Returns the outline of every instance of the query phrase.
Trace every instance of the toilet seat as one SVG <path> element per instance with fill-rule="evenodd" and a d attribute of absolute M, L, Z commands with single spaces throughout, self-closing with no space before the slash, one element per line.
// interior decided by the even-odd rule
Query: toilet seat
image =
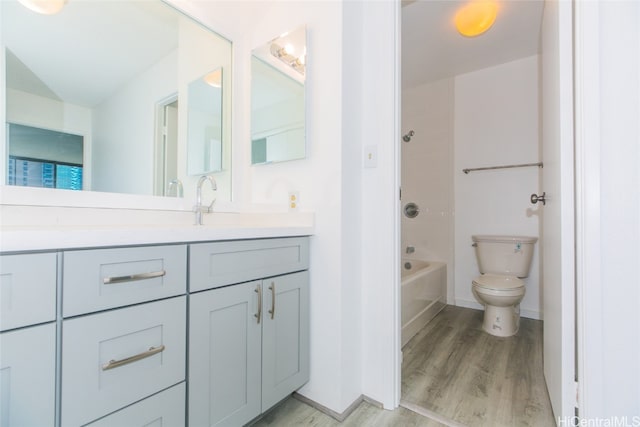
<path fill-rule="evenodd" d="M 513 276 L 489 274 L 485 274 L 474 278 L 472 282 L 473 286 L 478 291 L 488 295 L 501 296 L 517 296 L 525 293 L 525 283 L 517 277 Z"/>

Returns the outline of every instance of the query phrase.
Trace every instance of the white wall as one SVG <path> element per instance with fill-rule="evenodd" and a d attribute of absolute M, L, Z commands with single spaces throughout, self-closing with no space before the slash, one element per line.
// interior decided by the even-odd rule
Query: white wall
<path fill-rule="evenodd" d="M 401 355 L 400 342 L 400 244 L 400 204 L 399 195 L 400 175 L 400 120 L 399 116 L 400 92 L 400 2 L 362 0 L 362 26 L 361 41 L 344 54 L 352 54 L 360 46 L 364 52 L 360 66 L 361 74 L 351 75 L 350 84 L 361 85 L 362 99 L 355 110 L 345 111 L 345 124 L 355 124 L 360 126 L 361 161 L 345 164 L 344 170 L 349 171 L 348 180 L 355 172 L 362 175 L 362 215 L 350 221 L 351 226 L 360 226 L 361 237 L 362 271 L 362 393 L 382 403 L 386 409 L 392 409 L 399 404 Z M 377 154 L 377 167 L 358 170 L 362 165 L 368 146 L 376 147 Z M 344 40 L 352 37 L 352 21 L 344 21 Z M 350 191 L 344 197 L 354 197 L 357 193 Z"/>
<path fill-rule="evenodd" d="M 503 234 L 539 236 L 538 207 L 530 204 L 529 198 L 532 193 L 538 193 L 539 171 L 537 167 L 463 173 L 462 169 L 469 168 L 539 162 L 539 112 L 538 57 L 534 56 L 455 77 L 455 112 L 454 121 L 455 131 L 454 158 L 455 196 L 455 300 L 457 305 L 480 308 L 472 293 L 471 286 L 472 279 L 479 274 L 471 239 L 473 234 Z M 541 318 L 541 299 L 539 285 L 539 264 L 536 252 L 526 286 L 526 294 L 521 304 L 521 314 L 526 317 Z"/>
<path fill-rule="evenodd" d="M 640 290 L 638 284 L 638 265 L 640 261 L 640 144 L 640 4 L 636 2 L 613 1 L 609 2 L 580 2 L 575 6 L 576 28 L 576 97 L 578 101 L 576 115 L 578 247 L 577 269 L 578 273 L 578 370 L 580 386 L 580 415 L 587 419 L 626 419 L 627 424 L 637 423 L 640 412 Z"/>
<path fill-rule="evenodd" d="M 401 220 L 402 234 L 402 257 L 446 262 L 448 266 L 447 271 L 448 292 L 447 299 L 450 304 L 454 304 L 453 269 L 454 256 L 453 249 L 454 200 L 453 191 L 454 104 L 454 78 L 450 78 L 412 88 L 403 88 L 402 97 L 402 134 L 414 130 L 415 134 L 410 142 L 401 142 L 402 158 L 402 206 L 414 201 L 420 208 L 420 213 L 416 218 L 410 219 L 403 215 Z M 406 255 L 406 247 L 410 245 L 415 247 L 415 254 Z"/>

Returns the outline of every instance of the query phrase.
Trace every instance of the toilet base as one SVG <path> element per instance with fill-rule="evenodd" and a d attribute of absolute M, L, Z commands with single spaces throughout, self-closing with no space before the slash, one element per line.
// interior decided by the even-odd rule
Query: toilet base
<path fill-rule="evenodd" d="M 483 330 L 492 335 L 500 337 L 508 337 L 516 334 L 519 330 L 520 312 L 519 304 L 515 306 L 502 307 L 485 305 L 485 310 L 483 322 Z"/>

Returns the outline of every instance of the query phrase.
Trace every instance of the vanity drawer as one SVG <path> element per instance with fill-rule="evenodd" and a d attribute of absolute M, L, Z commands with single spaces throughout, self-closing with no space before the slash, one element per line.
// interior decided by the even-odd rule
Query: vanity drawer
<path fill-rule="evenodd" d="M 73 251 L 64 252 L 63 265 L 63 316 L 67 317 L 142 302 L 183 294 L 186 290 L 186 245 L 159 246 Z"/>
<path fill-rule="evenodd" d="M 62 425 L 73 426 L 84 424 L 185 380 L 186 324 L 186 295 L 165 300 L 75 318 L 63 321 L 62 368 Z"/>
<path fill-rule="evenodd" d="M 0 255 L 0 330 L 6 330 L 55 320 L 56 299 L 57 263 L 57 253 L 44 253 L 40 254 Z"/>
<path fill-rule="evenodd" d="M 286 238 L 191 244 L 190 249 L 190 292 L 213 288 L 308 269 L 309 263 L 309 257 L 308 238 L 303 237 L 297 238 Z"/>
<path fill-rule="evenodd" d="M 183 382 L 159 393 L 123 409 L 88 425 L 91 427 L 160 427 L 164 426 L 173 427 L 185 426 L 185 383 Z"/>

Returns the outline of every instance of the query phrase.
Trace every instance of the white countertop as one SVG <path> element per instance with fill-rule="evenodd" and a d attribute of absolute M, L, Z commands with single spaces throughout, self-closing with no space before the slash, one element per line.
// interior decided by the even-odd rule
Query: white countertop
<path fill-rule="evenodd" d="M 225 216 L 224 220 L 200 226 L 179 224 L 128 225 L 55 225 L 31 226 L 27 225 L 3 226 L 0 230 L 0 252 L 27 251 L 133 245 L 245 239 L 286 237 L 312 235 L 314 231 L 313 214 L 303 215 L 262 215 L 256 214 L 240 215 Z"/>

